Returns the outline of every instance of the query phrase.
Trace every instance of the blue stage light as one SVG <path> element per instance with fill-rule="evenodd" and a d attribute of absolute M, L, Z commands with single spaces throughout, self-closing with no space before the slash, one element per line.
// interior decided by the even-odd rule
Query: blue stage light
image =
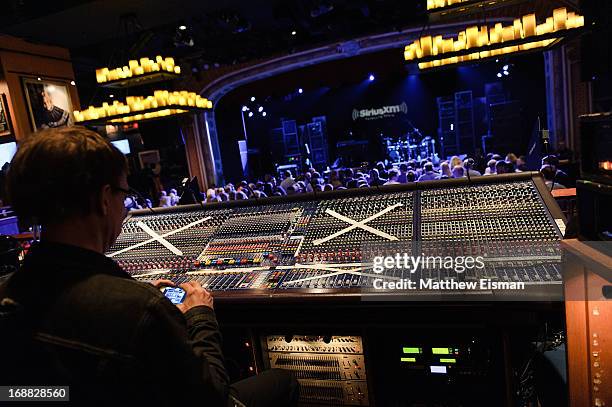
<path fill-rule="evenodd" d="M 303 89 L 301 88 L 299 88 L 298 91 L 299 94 L 302 94 L 303 93 Z"/>
<path fill-rule="evenodd" d="M 369 81 L 373 81 L 375 80 L 375 76 L 372 74 L 370 74 L 369 77 Z"/>
<path fill-rule="evenodd" d="M 246 106 L 242 106 L 242 111 L 245 112 L 249 110 L 250 109 Z"/>

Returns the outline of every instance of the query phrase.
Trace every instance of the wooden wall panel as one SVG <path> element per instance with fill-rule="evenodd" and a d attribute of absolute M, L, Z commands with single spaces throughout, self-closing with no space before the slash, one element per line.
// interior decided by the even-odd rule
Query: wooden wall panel
<path fill-rule="evenodd" d="M 0 93 L 5 93 L 7 97 L 14 136 L 18 141 L 27 136 L 33 129 L 28 113 L 25 96 L 21 80 L 22 77 L 37 77 L 66 83 L 70 92 L 73 109 L 81 109 L 76 86 L 71 86 L 70 82 L 74 80 L 74 73 L 68 50 L 63 48 L 30 43 L 20 39 L 8 36 L 0 35 Z"/>

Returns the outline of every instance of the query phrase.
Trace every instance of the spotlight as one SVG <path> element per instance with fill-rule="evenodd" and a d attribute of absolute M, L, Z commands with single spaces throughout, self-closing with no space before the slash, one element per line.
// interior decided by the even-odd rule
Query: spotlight
<path fill-rule="evenodd" d="M 261 106 L 258 108 L 258 112 L 262 112 L 263 110 L 263 106 Z"/>
<path fill-rule="evenodd" d="M 251 97 L 250 101 L 251 99 L 251 102 L 253 102 L 257 99 L 255 97 Z"/>
<path fill-rule="evenodd" d="M 298 91 L 299 94 L 302 94 L 303 93 L 303 89 L 301 88 L 299 88 Z"/>
<path fill-rule="evenodd" d="M 509 67 L 509 65 L 504 65 L 503 68 L 504 71 L 508 71 Z"/>
<path fill-rule="evenodd" d="M 180 25 L 178 28 L 178 29 L 183 31 L 187 29 L 188 28 L 184 25 Z"/>
<path fill-rule="evenodd" d="M 114 94 L 110 94 L 109 97 L 110 98 L 114 98 Z"/>
<path fill-rule="evenodd" d="M 291 33 L 292 36 L 295 36 L 297 33 L 294 29 Z"/>
<path fill-rule="evenodd" d="M 249 112 L 248 115 L 248 117 L 253 117 L 253 112 Z"/>
<path fill-rule="evenodd" d="M 41 81 L 41 77 L 37 77 L 37 80 L 40 81 Z"/>
<path fill-rule="evenodd" d="M 267 115 L 268 114 L 264 111 L 262 114 L 263 117 L 266 117 Z"/>
<path fill-rule="evenodd" d="M 504 71 L 503 73 L 506 77 L 507 75 L 508 77 L 509 73 L 508 71 Z"/>
<path fill-rule="evenodd" d="M 69 82 L 71 83 L 70 84 L 73 86 L 77 85 L 76 84 L 74 80 L 73 80 Z"/>
<path fill-rule="evenodd" d="M 497 76 L 498 78 L 502 78 L 502 73 L 498 73 Z"/>
<path fill-rule="evenodd" d="M 372 74 L 370 74 L 369 77 L 369 81 L 373 81 L 375 80 L 375 76 Z"/>
<path fill-rule="evenodd" d="M 250 109 L 246 106 L 242 106 L 242 111 L 245 112 L 249 110 Z"/>

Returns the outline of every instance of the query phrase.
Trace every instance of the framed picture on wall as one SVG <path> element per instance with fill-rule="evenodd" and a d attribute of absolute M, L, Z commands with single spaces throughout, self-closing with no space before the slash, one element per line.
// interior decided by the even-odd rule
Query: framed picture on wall
<path fill-rule="evenodd" d="M 34 131 L 47 128 L 52 128 L 73 125 L 72 113 L 73 109 L 68 86 L 64 83 L 45 80 L 39 80 L 36 78 L 22 78 L 23 87 L 25 92 L 27 108 Z"/>
<path fill-rule="evenodd" d="M 7 99 L 5 94 L 0 94 L 0 136 L 7 136 L 12 134 L 12 131 Z"/>
<path fill-rule="evenodd" d="M 160 155 L 159 150 L 145 150 L 147 151 L 142 151 L 138 153 L 139 160 L 141 168 L 145 168 L 148 167 L 152 168 L 156 166 L 160 163 Z"/>

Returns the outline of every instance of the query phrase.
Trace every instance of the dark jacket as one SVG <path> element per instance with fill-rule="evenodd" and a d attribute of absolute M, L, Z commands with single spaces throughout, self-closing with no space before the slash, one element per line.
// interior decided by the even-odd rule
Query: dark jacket
<path fill-rule="evenodd" d="M 180 405 L 185 402 L 198 400 L 202 406 L 226 405 L 229 382 L 223 363 L 220 334 L 213 309 L 202 306 L 193 308 L 184 315 L 153 286 L 134 280 L 113 261 L 100 254 L 76 247 L 45 242 L 34 246 L 26 257 L 23 267 L 0 287 L 0 301 L 7 296 L 19 305 L 4 305 L 0 326 L 0 384 L 70 385 L 70 399 L 85 404 L 125 405 L 135 403 L 145 405 Z"/>

